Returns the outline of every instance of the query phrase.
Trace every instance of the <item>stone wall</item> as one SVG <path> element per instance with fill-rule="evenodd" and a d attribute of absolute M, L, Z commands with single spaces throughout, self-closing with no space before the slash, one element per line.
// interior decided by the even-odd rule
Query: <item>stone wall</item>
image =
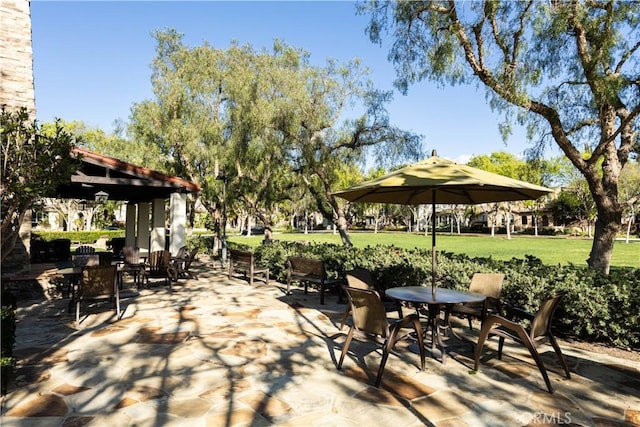
<path fill-rule="evenodd" d="M 33 114 L 35 113 L 35 100 L 33 70 L 33 60 L 31 30 L 30 3 L 26 0 L 1 0 L 0 5 L 0 61 L 0 105 L 4 105 L 10 109 L 25 107 Z"/>
<path fill-rule="evenodd" d="M 25 106 L 35 120 L 35 98 L 33 68 L 33 59 L 31 29 L 30 2 L 26 0 L 0 0 L 0 104 L 10 111 Z M 29 212 L 25 217 L 20 230 L 20 237 L 13 251 L 2 264 L 2 272 L 30 270 L 30 258 L 29 254 L 31 227 L 31 216 Z"/>

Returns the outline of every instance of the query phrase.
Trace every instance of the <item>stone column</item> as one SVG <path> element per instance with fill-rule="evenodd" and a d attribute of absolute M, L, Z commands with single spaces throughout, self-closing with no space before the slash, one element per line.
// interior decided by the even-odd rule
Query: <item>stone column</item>
<path fill-rule="evenodd" d="M 33 71 L 33 62 L 31 28 L 30 3 L 26 0 L 1 0 L 0 8 L 0 104 L 10 111 L 25 107 L 32 117 L 35 118 L 35 101 Z M 3 263 L 3 272 L 14 271 L 30 271 L 30 263 L 31 211 L 29 211 L 24 217 L 20 227 L 19 238 L 13 250 Z"/>
<path fill-rule="evenodd" d="M 5 105 L 9 110 L 25 107 L 35 117 L 35 97 L 33 71 L 33 60 L 31 30 L 30 3 L 25 0 L 1 0 L 0 5 L 0 64 L 2 76 L 0 80 L 0 105 Z"/>

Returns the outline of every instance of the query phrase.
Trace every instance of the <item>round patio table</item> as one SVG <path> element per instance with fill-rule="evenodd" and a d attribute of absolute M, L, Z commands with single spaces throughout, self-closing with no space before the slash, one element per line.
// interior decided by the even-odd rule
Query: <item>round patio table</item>
<path fill-rule="evenodd" d="M 390 288 L 385 291 L 385 295 L 391 298 L 409 303 L 417 308 L 427 305 L 428 309 L 428 327 L 431 328 L 432 334 L 431 346 L 432 354 L 436 343 L 437 342 L 441 352 L 442 363 L 444 364 L 446 360 L 446 349 L 439 332 L 440 328 L 450 329 L 449 318 L 448 313 L 454 304 L 463 303 L 473 303 L 485 301 L 486 296 L 480 294 L 443 288 L 436 288 L 434 292 L 431 287 L 417 286 L 407 286 Z M 444 308 L 445 310 L 445 325 L 438 325 L 439 312 Z"/>

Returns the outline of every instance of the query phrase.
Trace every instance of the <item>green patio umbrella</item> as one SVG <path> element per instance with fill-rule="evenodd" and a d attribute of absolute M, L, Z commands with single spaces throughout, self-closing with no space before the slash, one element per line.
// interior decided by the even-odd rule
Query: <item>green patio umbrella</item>
<path fill-rule="evenodd" d="M 337 196 L 353 202 L 388 203 L 410 205 L 431 204 L 433 208 L 432 223 L 432 288 L 435 293 L 436 252 L 435 211 L 435 204 L 471 204 L 536 199 L 554 190 L 478 169 L 434 156 L 425 160 L 397 170 L 383 176 L 334 193 Z"/>

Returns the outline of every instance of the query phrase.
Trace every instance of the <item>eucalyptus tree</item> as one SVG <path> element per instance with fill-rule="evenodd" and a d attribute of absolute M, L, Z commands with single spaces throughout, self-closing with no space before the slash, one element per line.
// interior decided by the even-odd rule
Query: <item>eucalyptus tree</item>
<path fill-rule="evenodd" d="M 623 207 L 618 194 L 619 179 L 631 153 L 638 150 L 638 128 L 640 109 L 638 90 L 640 78 L 640 3 L 623 1 L 502 1 L 458 2 L 452 1 L 370 1 L 359 12 L 372 15 L 367 29 L 373 42 L 380 42 L 385 31 L 392 31 L 394 40 L 389 55 L 398 73 L 397 86 L 405 92 L 410 85 L 422 80 L 453 84 L 477 83 L 485 86 L 491 106 L 506 114 L 501 127 L 506 138 L 514 121 L 528 125 L 530 139 L 535 141 L 531 153 L 538 153 L 554 142 L 586 179 L 597 208 L 595 235 L 587 264 L 593 269 L 608 273 L 615 237 L 620 228 Z M 582 158 L 580 149 L 585 143 L 591 147 L 589 158 Z"/>
<path fill-rule="evenodd" d="M 289 50 L 276 48 L 273 53 L 256 51 L 249 45 L 241 46 L 234 42 L 226 49 L 217 49 L 206 43 L 200 46 L 188 47 L 182 43 L 182 35 L 173 30 L 155 32 L 157 52 L 152 64 L 152 83 L 154 98 L 135 104 L 132 109 L 130 129 L 134 137 L 156 153 L 162 169 L 189 179 L 202 187 L 201 202 L 212 217 L 224 222 L 216 229 L 220 230 L 226 228 L 226 219 L 220 214 L 224 206 L 233 207 L 231 201 L 240 196 L 245 203 L 243 208 L 258 216 L 269 226 L 269 208 L 287 192 L 277 187 L 286 181 L 286 165 L 283 161 L 278 141 L 265 132 L 273 114 L 273 99 L 278 96 L 278 86 L 274 86 L 267 76 L 278 75 L 278 60 L 290 54 Z"/>
<path fill-rule="evenodd" d="M 300 66 L 289 83 L 288 92 L 290 102 L 280 108 L 278 119 L 274 123 L 288 149 L 289 158 L 295 172 L 300 174 L 316 203 L 318 210 L 336 225 L 344 244 L 351 245 L 347 230 L 346 202 L 333 196 L 333 192 L 357 181 L 357 175 L 349 172 L 351 166 L 369 153 L 378 164 L 387 164 L 391 161 L 408 158 L 415 159 L 421 157 L 421 137 L 391 125 L 385 106 L 391 99 L 392 93 L 376 90 L 368 76 L 368 71 L 357 59 L 341 64 L 330 58 L 324 66 L 312 66 L 307 55 L 299 54 Z M 355 118 L 343 118 L 353 114 Z"/>
<path fill-rule="evenodd" d="M 224 52 L 213 49 L 206 45 L 191 49 L 182 43 L 182 35 L 173 30 L 155 32 L 156 54 L 151 64 L 151 78 L 153 98 L 132 105 L 128 131 L 134 141 L 139 142 L 152 157 L 142 164 L 148 167 L 181 176 L 199 184 L 202 188 L 201 203 L 213 217 L 223 202 L 223 181 L 217 179 L 220 166 L 223 162 L 224 134 L 226 122 L 225 91 L 228 82 L 224 65 Z"/>
<path fill-rule="evenodd" d="M 223 203 L 231 207 L 231 199 L 243 201 L 243 209 L 259 217 L 268 227 L 274 207 L 289 197 L 289 189 L 302 180 L 315 200 L 319 210 L 337 223 L 344 241 L 348 243 L 344 205 L 331 194 L 340 183 L 346 170 L 365 154 L 365 148 L 375 146 L 377 155 L 386 160 L 407 154 L 415 157 L 419 147 L 419 137 L 391 126 L 384 105 L 391 98 L 389 93 L 376 91 L 366 77 L 367 71 L 356 61 L 341 65 L 331 59 L 324 67 L 311 65 L 308 53 L 276 40 L 272 51 L 255 51 L 250 45 L 240 46 L 235 42 L 226 50 L 216 49 L 206 44 L 191 48 L 182 44 L 182 36 L 173 30 L 155 33 L 158 45 L 152 68 L 153 99 L 136 104 L 132 109 L 131 128 L 136 139 L 158 150 L 165 169 L 198 183 L 202 188 L 202 204 L 215 216 Z M 352 107 L 365 110 L 355 119 L 344 119 Z"/>
<path fill-rule="evenodd" d="M 289 88 L 294 87 L 300 68 L 301 51 L 276 40 L 271 51 L 254 52 L 248 47 L 244 48 L 245 55 L 239 55 L 231 64 L 234 77 L 238 79 L 238 83 L 233 86 L 230 95 L 233 100 L 233 107 L 230 111 L 229 120 L 230 128 L 236 130 L 229 135 L 229 148 L 235 165 L 231 169 L 234 176 L 235 191 L 250 215 L 258 217 L 267 228 L 273 225 L 278 205 L 292 198 L 291 190 L 299 185 L 299 178 L 293 173 L 288 157 L 289 143 L 277 126 L 283 118 L 282 111 L 290 112 L 292 100 Z"/>
<path fill-rule="evenodd" d="M 314 202 L 307 187 L 303 184 L 299 184 L 289 189 L 289 199 L 282 202 L 279 206 L 281 212 L 288 217 L 289 227 L 294 231 L 300 223 L 300 219 L 304 220 L 303 227 L 305 234 L 308 234 L 309 228 L 309 213 L 314 210 Z"/>
<path fill-rule="evenodd" d="M 362 213 L 373 218 L 374 224 L 374 233 L 378 234 L 377 233 L 381 224 L 383 224 L 386 217 L 386 205 L 379 203 L 358 203 L 357 206 L 361 207 Z M 380 167 L 370 169 L 364 179 L 364 180 L 368 181 L 379 177 L 384 175 L 387 171 L 381 167 Z"/>

